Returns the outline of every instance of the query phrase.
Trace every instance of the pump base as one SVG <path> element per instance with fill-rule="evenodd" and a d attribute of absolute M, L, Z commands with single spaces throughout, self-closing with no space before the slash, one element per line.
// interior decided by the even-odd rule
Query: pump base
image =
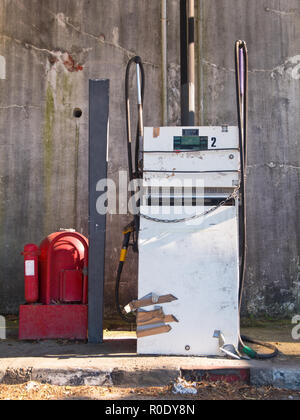
<path fill-rule="evenodd" d="M 88 305 L 24 305 L 20 306 L 19 325 L 19 340 L 26 340 L 63 339 L 74 340 L 87 340 L 88 320 Z"/>

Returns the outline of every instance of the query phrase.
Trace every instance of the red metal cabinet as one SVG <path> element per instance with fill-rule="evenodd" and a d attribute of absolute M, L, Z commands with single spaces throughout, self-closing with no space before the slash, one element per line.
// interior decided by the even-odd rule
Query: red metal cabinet
<path fill-rule="evenodd" d="M 54 303 L 73 303 L 80 302 L 86 305 L 87 301 L 87 281 L 88 259 L 88 241 L 84 236 L 77 233 L 66 232 L 64 233 L 55 233 L 46 238 L 42 243 L 40 247 L 39 268 L 40 266 L 40 297 L 41 303 L 48 305 Z"/>
<path fill-rule="evenodd" d="M 20 307 L 19 326 L 19 339 L 24 340 L 47 339 L 86 339 L 88 326 L 88 253 L 89 247 L 88 240 L 84 236 L 74 232 L 65 231 L 48 236 L 39 247 L 35 245 L 27 245 L 23 253 L 25 262 L 25 296 L 27 304 Z"/>
<path fill-rule="evenodd" d="M 38 302 L 39 296 L 39 281 L 38 268 L 39 248 L 33 244 L 29 244 L 24 247 L 24 252 L 22 253 L 24 256 L 24 272 L 25 294 L 25 299 L 28 304 L 30 304 Z"/>

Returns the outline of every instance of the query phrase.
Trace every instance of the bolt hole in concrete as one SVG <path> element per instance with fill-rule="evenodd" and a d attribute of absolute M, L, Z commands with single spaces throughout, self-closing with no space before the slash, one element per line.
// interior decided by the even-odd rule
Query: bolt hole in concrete
<path fill-rule="evenodd" d="M 81 118 L 82 114 L 82 110 L 79 108 L 75 108 L 73 111 L 73 116 L 76 118 Z"/>

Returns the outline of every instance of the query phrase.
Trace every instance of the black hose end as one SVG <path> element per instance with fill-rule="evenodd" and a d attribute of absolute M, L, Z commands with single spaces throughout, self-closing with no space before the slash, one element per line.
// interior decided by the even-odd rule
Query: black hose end
<path fill-rule="evenodd" d="M 243 49 L 247 48 L 247 45 L 245 41 L 243 40 L 237 40 L 236 43 L 237 46 L 238 44 L 239 49 Z"/>
<path fill-rule="evenodd" d="M 142 60 L 140 56 L 136 56 L 135 58 L 134 56 L 134 60 L 136 64 L 142 64 Z"/>

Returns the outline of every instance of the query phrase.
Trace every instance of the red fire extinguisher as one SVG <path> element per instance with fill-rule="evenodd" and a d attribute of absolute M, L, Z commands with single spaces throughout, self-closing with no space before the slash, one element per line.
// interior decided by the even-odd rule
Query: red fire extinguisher
<path fill-rule="evenodd" d="M 33 244 L 25 245 L 24 252 L 21 254 L 24 255 L 24 261 L 25 283 L 25 299 L 27 303 L 32 304 L 38 302 L 39 298 L 39 287 L 38 268 L 38 264 L 39 248 Z"/>

